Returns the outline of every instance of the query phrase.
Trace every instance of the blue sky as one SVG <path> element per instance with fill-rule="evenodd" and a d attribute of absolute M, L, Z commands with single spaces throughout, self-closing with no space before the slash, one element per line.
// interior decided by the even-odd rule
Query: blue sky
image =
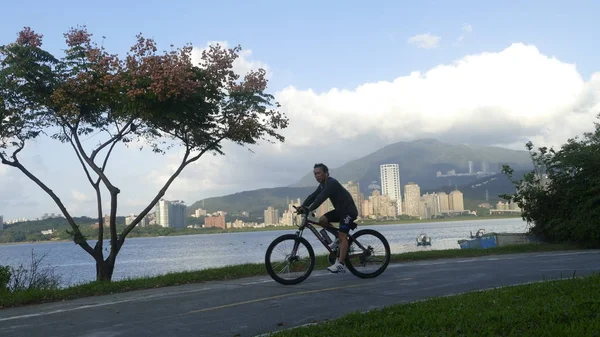
<path fill-rule="evenodd" d="M 558 120 L 569 114 L 557 112 L 543 101 L 544 91 L 571 92 L 573 97 L 586 90 L 596 94 L 596 81 L 589 81 L 593 73 L 600 71 L 598 63 L 600 32 L 595 23 L 600 4 L 593 1 L 507 1 L 494 3 L 481 1 L 424 1 L 418 2 L 382 1 L 369 3 L 362 1 L 224 1 L 220 2 L 164 1 L 109 1 L 97 2 L 63 1 L 53 2 L 31 1 L 6 3 L 1 6 L 4 16 L 0 23 L 0 44 L 11 42 L 22 27 L 27 26 L 44 35 L 44 46 L 57 54 L 64 45 L 62 34 L 71 26 L 86 25 L 96 38 L 106 36 L 105 46 L 112 52 L 125 53 L 139 32 L 155 39 L 162 48 L 189 43 L 203 49 L 208 41 L 227 41 L 229 45 L 239 44 L 253 52 L 248 57 L 250 64 L 266 64 L 271 74 L 270 90 L 287 103 L 284 107 L 296 125 L 284 145 L 275 149 L 269 147 L 252 156 L 232 146 L 232 158 L 211 158 L 188 172 L 180 184 L 173 186 L 167 197 L 186 200 L 190 204 L 201 198 L 261 187 L 279 186 L 292 183 L 310 169 L 311 163 L 331 157 L 330 166 L 335 167 L 393 142 L 433 134 L 443 140 L 469 142 L 448 137 L 452 130 L 432 125 L 418 132 L 407 132 L 407 128 L 422 124 L 413 115 L 427 116 L 435 101 L 444 95 L 439 85 L 433 85 L 430 96 L 414 92 L 428 99 L 405 101 L 396 97 L 418 84 L 407 85 L 404 91 L 380 91 L 374 97 L 359 93 L 357 88 L 367 83 L 389 86 L 396 79 L 418 71 L 421 75 L 441 65 L 451 66 L 457 61 L 471 55 L 481 55 L 481 72 L 492 71 L 494 67 L 519 67 L 520 52 L 532 66 L 522 68 L 523 78 L 532 78 L 531 82 L 521 81 L 515 71 L 514 81 L 535 84 L 535 74 L 554 74 L 563 87 L 542 88 L 543 80 L 529 102 L 522 101 L 517 91 L 512 97 L 490 97 L 488 101 L 477 101 L 478 106 L 507 104 L 503 108 L 513 115 L 500 130 L 503 134 L 517 126 L 524 133 L 517 136 L 559 143 L 583 129 L 575 127 L 563 132 L 551 131 L 558 125 L 576 125 L 581 119 L 572 119 L 566 124 Z M 77 167 L 69 147 L 43 140 L 24 155 L 40 174 L 54 183 L 62 198 L 78 214 L 94 215 L 91 193 Z M 158 188 L 153 179 L 164 175 L 164 166 L 177 158 L 132 153 L 124 149 L 116 154 L 113 172 L 122 182 L 123 194 L 119 214 L 136 213 Z M 330 93 L 334 88 L 347 90 L 348 99 L 363 104 L 405 122 L 396 126 L 400 131 L 361 127 L 349 134 L 333 133 L 329 146 L 300 142 L 300 136 L 319 137 L 328 132 L 343 108 Z M 7 220 L 17 217 L 34 217 L 57 210 L 49 198 L 15 172 L 0 168 L 0 212 Z M 543 118 L 544 110 L 534 115 L 540 118 L 538 131 L 531 131 L 533 121 L 518 115 L 524 113 L 518 107 L 535 105 L 538 99 L 551 117 Z M 450 122 L 475 113 L 468 96 L 460 102 L 453 98 L 456 115 L 446 116 Z M 408 41 L 419 33 L 440 37 L 436 46 L 426 49 Z M 524 143 L 517 137 L 501 144 L 489 129 L 485 138 L 493 145 L 513 146 Z M 515 48 L 511 56 L 487 57 L 485 53 L 498 54 L 519 42 L 536 50 Z M 260 166 L 246 166 L 254 160 L 271 163 L 274 171 L 266 177 Z M 312 134 L 300 129 L 299 122 L 313 122 L 320 131 Z M 565 96 L 564 101 L 556 101 L 557 109 L 579 104 Z M 237 174 L 238 165 L 255 168 L 255 174 Z M 451 83 L 466 77 L 453 70 L 453 75 L 440 83 Z M 309 115 L 298 106 L 308 101 L 315 104 Z M 309 162 L 304 164 L 289 153 L 304 153 Z M 577 68 L 561 67 L 547 60 L 553 58 Z M 410 117 L 403 116 L 399 108 L 415 110 Z M 352 141 L 354 152 L 350 153 L 336 146 L 346 147 Z M 480 78 L 492 88 L 496 78 Z M 195 189 L 183 188 L 185 182 L 195 184 Z M 416 81 L 425 88 L 433 81 Z M 240 178 L 223 177 L 228 171 Z M 527 70 L 541 63 L 536 73 Z M 590 121 L 591 111 L 584 119 Z"/>

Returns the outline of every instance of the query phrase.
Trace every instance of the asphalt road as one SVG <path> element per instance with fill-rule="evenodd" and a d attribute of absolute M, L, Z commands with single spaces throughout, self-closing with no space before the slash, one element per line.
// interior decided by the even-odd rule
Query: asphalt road
<path fill-rule="evenodd" d="M 246 337 L 335 318 L 351 312 L 369 310 L 389 305 L 495 287 L 553 279 L 587 275 L 600 270 L 600 250 L 590 251 L 539 253 L 460 259 L 452 259 L 396 264 L 390 265 L 385 273 L 374 279 L 360 279 L 350 274 L 331 274 L 324 270 L 315 270 L 305 282 L 294 286 L 283 286 L 266 277 L 258 277 L 222 282 L 213 282 L 140 291 L 0 310 L 0 336 L 57 337 L 77 336 L 82 337 L 211 336 Z"/>

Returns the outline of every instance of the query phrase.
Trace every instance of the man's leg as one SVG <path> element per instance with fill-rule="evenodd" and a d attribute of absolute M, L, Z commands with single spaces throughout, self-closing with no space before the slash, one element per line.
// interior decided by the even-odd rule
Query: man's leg
<path fill-rule="evenodd" d="M 336 237 L 336 233 L 337 231 L 335 227 L 330 223 L 335 222 L 340 222 L 340 220 L 339 216 L 335 210 L 333 210 L 326 213 L 322 216 L 319 219 L 317 225 L 318 225 L 328 230 L 328 232 L 334 236 L 332 241 L 335 241 Z"/>
<path fill-rule="evenodd" d="M 344 272 L 346 271 L 345 266 L 345 261 L 348 249 L 348 234 L 350 230 L 350 227 L 354 219 L 352 216 L 347 215 L 340 222 L 340 226 L 338 231 L 339 245 L 340 249 L 339 256 L 335 263 L 332 266 L 328 267 L 328 270 L 333 273 Z"/>
<path fill-rule="evenodd" d="M 324 215 L 319 218 L 319 219 L 317 224 L 322 227 L 327 228 L 332 228 L 335 226 L 331 225 L 332 220 L 328 219 L 327 214 Z"/>

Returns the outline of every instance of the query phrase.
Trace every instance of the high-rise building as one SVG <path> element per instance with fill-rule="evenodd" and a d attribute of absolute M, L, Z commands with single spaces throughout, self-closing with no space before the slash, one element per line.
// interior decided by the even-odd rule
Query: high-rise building
<path fill-rule="evenodd" d="M 397 206 L 397 214 L 402 215 L 403 213 L 402 206 L 401 189 L 399 167 L 399 164 L 385 164 L 380 166 L 381 182 L 382 194 L 388 196 L 391 200 L 396 202 Z"/>
<path fill-rule="evenodd" d="M 186 207 L 183 201 L 170 201 L 162 199 L 157 203 L 156 216 L 156 223 L 162 227 L 181 228 L 185 228 L 186 223 L 185 218 Z"/>
<path fill-rule="evenodd" d="M 485 161 L 482 161 L 481 165 L 481 169 L 482 173 L 489 173 L 489 163 Z"/>
<path fill-rule="evenodd" d="M 172 217 L 170 220 L 172 224 L 171 227 L 180 228 L 185 228 L 186 226 L 186 215 L 185 217 L 187 207 L 183 201 L 174 201 L 173 203 L 172 201 L 173 208 Z"/>
<path fill-rule="evenodd" d="M 278 209 L 274 209 L 271 205 L 264 212 L 264 223 L 267 225 L 275 225 L 279 224 L 280 219 L 279 218 L 279 213 Z"/>
<path fill-rule="evenodd" d="M 404 186 L 405 214 L 414 217 L 419 217 L 420 215 L 419 207 L 421 198 L 420 193 L 420 186 L 413 182 L 409 182 L 408 184 Z"/>
<path fill-rule="evenodd" d="M 455 190 L 451 192 L 450 193 L 448 197 L 449 201 L 449 206 L 450 210 L 455 211 L 464 211 L 464 201 L 463 194 L 460 190 Z"/>
<path fill-rule="evenodd" d="M 468 161 L 468 165 L 469 173 L 470 175 L 474 173 L 474 165 L 473 161 Z"/>
<path fill-rule="evenodd" d="M 440 196 L 435 193 L 426 193 L 421 198 L 421 202 L 423 205 L 424 216 L 422 213 L 422 218 L 430 218 L 440 214 L 441 203 L 440 202 Z"/>
<path fill-rule="evenodd" d="M 362 199 L 361 201 L 360 187 L 358 182 L 349 181 L 348 183 L 343 185 L 343 187 L 349 191 L 356 206 L 360 217 L 362 214 L 361 209 Z"/>
<path fill-rule="evenodd" d="M 439 203 L 440 207 L 439 208 L 440 212 L 448 212 L 450 209 L 449 203 L 449 199 L 448 194 L 442 191 L 443 192 L 438 192 L 437 194 L 439 197 Z"/>
<path fill-rule="evenodd" d="M 207 227 L 216 227 L 226 229 L 227 227 L 225 220 L 225 215 L 210 215 L 205 217 L 204 222 L 205 220 L 204 226 Z"/>

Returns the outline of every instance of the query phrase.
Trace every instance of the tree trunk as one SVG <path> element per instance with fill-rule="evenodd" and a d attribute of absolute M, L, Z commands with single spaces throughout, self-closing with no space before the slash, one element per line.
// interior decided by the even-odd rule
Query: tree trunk
<path fill-rule="evenodd" d="M 97 273 L 96 280 L 99 281 L 105 282 L 109 282 L 111 281 L 114 269 L 114 262 L 110 262 L 110 258 L 106 261 L 101 258 L 96 260 L 96 275 Z"/>

